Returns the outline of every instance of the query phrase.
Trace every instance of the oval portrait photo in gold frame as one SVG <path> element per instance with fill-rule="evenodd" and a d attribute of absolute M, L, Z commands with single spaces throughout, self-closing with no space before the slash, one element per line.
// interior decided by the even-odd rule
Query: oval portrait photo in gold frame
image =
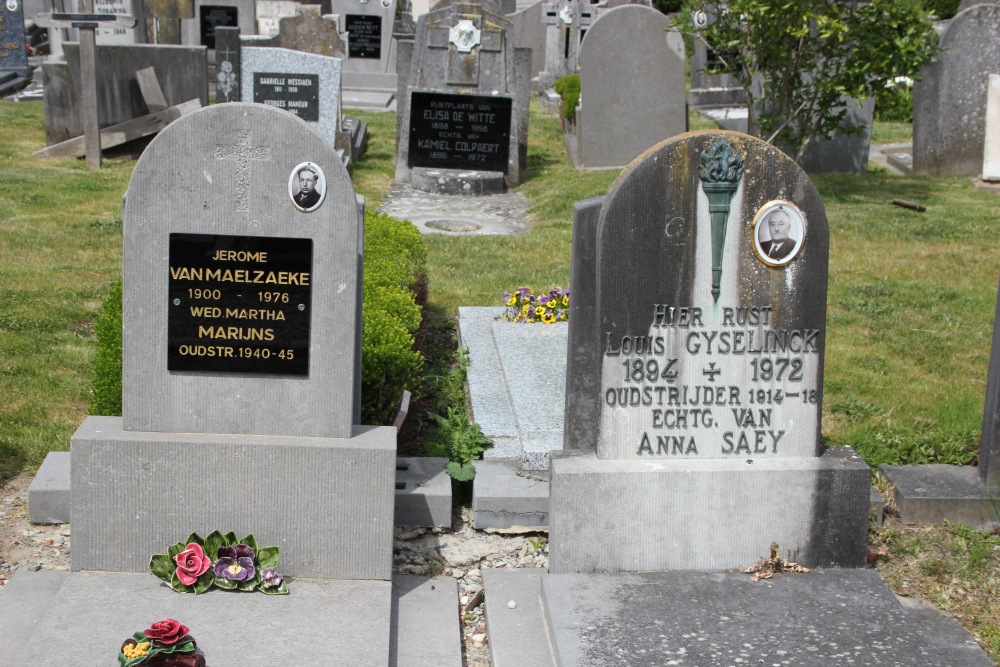
<path fill-rule="evenodd" d="M 776 267 L 786 266 L 798 256 L 805 242 L 806 228 L 804 217 L 799 208 L 789 201 L 781 200 L 772 200 L 760 208 L 754 218 L 752 230 L 752 243 L 756 255 L 761 262 L 769 266 Z"/>
<path fill-rule="evenodd" d="M 323 171 L 315 162 L 304 162 L 295 166 L 290 175 L 288 183 L 288 194 L 297 209 L 304 212 L 310 212 L 319 208 L 325 199 L 326 191 L 326 180 Z"/>

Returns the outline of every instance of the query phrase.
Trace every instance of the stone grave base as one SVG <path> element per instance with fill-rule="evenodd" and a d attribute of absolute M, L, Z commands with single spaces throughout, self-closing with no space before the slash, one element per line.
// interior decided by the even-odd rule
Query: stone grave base
<path fill-rule="evenodd" d="M 598 460 L 593 450 L 553 452 L 550 462 L 550 571 L 557 573 L 732 569 L 745 567 L 768 555 L 771 543 L 778 542 L 782 558 L 809 566 L 864 567 L 866 560 L 868 512 L 870 493 L 869 466 L 848 447 L 836 447 L 815 458 L 663 461 Z"/>
<path fill-rule="evenodd" d="M 396 428 L 356 426 L 351 439 L 123 431 L 121 417 L 88 417 L 72 437 L 72 569 L 146 573 L 150 557 L 195 532 L 204 537 L 213 530 L 255 535 L 259 544 L 281 547 L 281 572 L 296 576 L 348 579 L 390 579 L 396 455 Z"/>
<path fill-rule="evenodd" d="M 455 667 L 462 665 L 456 583 L 450 578 L 397 577 L 394 581 L 290 580 L 290 595 L 280 596 L 214 590 L 199 596 L 176 593 L 150 574 L 37 572 L 20 569 L 0 594 L 0 665 L 74 666 L 113 665 L 122 641 L 159 620 L 172 617 L 189 627 L 210 666 L 243 665 L 349 665 L 362 667 L 396 665 L 437 665 Z"/>
<path fill-rule="evenodd" d="M 548 529 L 549 485 L 547 471 L 536 471 L 522 470 L 516 460 L 484 460 L 473 462 L 476 469 L 472 499 L 473 523 L 477 530 L 496 529 L 517 532 L 531 532 Z"/>
<path fill-rule="evenodd" d="M 549 452 L 563 448 L 566 359 L 568 324 L 564 322 L 550 324 L 536 323 L 528 324 L 503 321 L 504 307 L 459 307 L 459 345 L 468 349 L 470 363 L 467 376 L 472 417 L 494 444 L 484 452 L 484 459 L 514 459 L 524 470 L 548 470 Z"/>
<path fill-rule="evenodd" d="M 978 467 L 939 464 L 901 466 L 881 465 L 879 470 L 891 483 L 900 520 L 904 523 L 921 523 L 940 524 L 945 521 L 958 522 L 980 527 L 1000 525 L 1000 494 L 997 489 L 990 490 L 981 480 Z"/>
<path fill-rule="evenodd" d="M 452 195 L 478 196 L 503 193 L 506 189 L 503 172 L 470 170 L 446 169 L 435 169 L 420 167 L 414 167 L 411 172 L 411 186 L 415 189 L 427 192 Z"/>
<path fill-rule="evenodd" d="M 795 665 L 799 667 L 829 667 L 833 665 L 947 665 L 951 667 L 987 667 L 994 664 L 955 619 L 944 617 L 928 604 L 895 597 L 873 570 L 814 570 L 806 574 L 785 573 L 753 584 L 749 575 L 735 572 L 664 572 L 633 574 L 546 574 L 537 570 L 489 570 L 482 571 L 489 601 L 486 612 L 493 667 L 574 667 L 586 665 L 627 665 L 631 667 L 660 667 L 664 665 Z"/>

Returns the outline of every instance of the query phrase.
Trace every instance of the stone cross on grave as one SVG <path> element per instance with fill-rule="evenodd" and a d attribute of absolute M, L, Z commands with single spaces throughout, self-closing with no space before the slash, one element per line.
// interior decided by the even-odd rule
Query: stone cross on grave
<path fill-rule="evenodd" d="M 236 190 L 236 205 L 234 210 L 242 212 L 249 212 L 250 177 L 251 161 L 270 161 L 272 158 L 270 146 L 257 146 L 251 145 L 251 130 L 245 130 L 238 133 L 237 143 L 230 145 L 217 145 L 214 154 L 215 160 L 235 160 L 237 167 Z"/>
<path fill-rule="evenodd" d="M 38 26 L 48 28 L 78 28 L 79 34 L 81 82 L 80 92 L 85 142 L 85 157 L 88 168 L 99 169 L 101 165 L 101 153 L 96 71 L 96 31 L 98 27 L 122 27 L 131 28 L 135 26 L 136 20 L 134 16 L 98 13 L 93 13 L 93 0 L 79 0 L 80 13 L 38 13 L 35 21 Z"/>
<path fill-rule="evenodd" d="M 479 85 L 480 61 L 480 52 L 501 52 L 503 48 L 504 31 L 484 26 L 483 16 L 464 10 L 476 7 L 462 5 L 462 11 L 453 12 L 445 18 L 432 22 L 428 21 L 428 47 L 432 49 L 447 49 L 447 85 L 475 86 Z"/>

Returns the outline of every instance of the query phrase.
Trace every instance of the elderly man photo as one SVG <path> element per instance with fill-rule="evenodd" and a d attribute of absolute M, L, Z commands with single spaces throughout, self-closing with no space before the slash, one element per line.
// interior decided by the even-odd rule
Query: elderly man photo
<path fill-rule="evenodd" d="M 760 241 L 761 252 L 767 260 L 780 261 L 789 257 L 797 246 L 797 239 L 792 238 L 790 234 L 792 223 L 792 218 L 787 210 L 780 207 L 770 213 L 767 219 L 767 227 L 770 233 L 770 241 Z"/>

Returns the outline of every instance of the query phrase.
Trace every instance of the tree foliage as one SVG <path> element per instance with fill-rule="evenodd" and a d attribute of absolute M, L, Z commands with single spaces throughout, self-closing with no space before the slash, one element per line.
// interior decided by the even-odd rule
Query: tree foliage
<path fill-rule="evenodd" d="M 861 131 L 850 123 L 844 98 L 866 99 L 899 76 L 915 76 L 938 51 L 936 32 L 918 0 L 874 0 L 867 2 L 824 0 L 730 0 L 722 4 L 712 0 L 690 0 L 675 25 L 682 31 L 699 35 L 718 56 L 718 71 L 730 71 L 747 93 L 750 132 L 771 142 L 799 160 L 812 140 Z"/>

